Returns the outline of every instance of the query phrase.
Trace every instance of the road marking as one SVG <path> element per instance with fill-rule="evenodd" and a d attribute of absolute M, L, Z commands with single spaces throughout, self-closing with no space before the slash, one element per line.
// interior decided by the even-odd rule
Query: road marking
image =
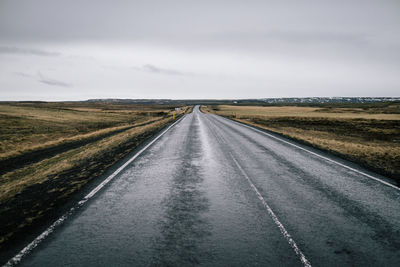
<path fill-rule="evenodd" d="M 305 256 L 299 248 L 294 240 L 277 217 L 258 190 L 249 177 L 246 173 L 232 154 L 231 152 L 230 154 L 231 156 L 236 165 L 248 182 L 256 194 L 258 198 L 262 203 L 267 210 L 270 216 L 278 227 L 281 233 L 295 252 L 300 258 L 300 259 L 303 264 L 303 266 L 310 267 L 311 267 L 311 263 L 307 260 Z"/>
<path fill-rule="evenodd" d="M 125 163 L 115 171 L 81 200 L 77 204 L 76 206 L 72 208 L 53 223 L 42 233 L 5 264 L 4 263 L 3 267 L 9 267 L 17 265 L 19 262 L 35 248 L 46 238 L 60 225 L 76 210 L 83 206 L 83 205 L 99 191 L 132 162 L 148 148 L 161 137 L 171 128 L 186 117 L 185 115 L 175 122 L 166 129 L 149 143 L 144 147 Z"/>
<path fill-rule="evenodd" d="M 240 125 L 255 131 L 259 132 L 272 138 L 280 141 L 287 144 L 309 153 L 313 155 L 340 166 L 357 173 L 374 180 L 400 191 L 400 188 L 395 185 L 373 176 L 346 165 L 329 158 L 316 153 L 311 151 L 307 149 L 292 143 L 284 140 L 280 138 L 268 133 L 255 128 L 244 124 L 245 123 L 240 123 L 217 115 L 217 116 L 229 121 L 233 122 L 238 125 Z"/>

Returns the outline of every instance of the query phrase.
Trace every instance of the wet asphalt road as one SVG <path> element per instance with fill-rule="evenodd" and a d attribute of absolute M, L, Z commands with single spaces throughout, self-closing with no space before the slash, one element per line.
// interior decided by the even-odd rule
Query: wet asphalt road
<path fill-rule="evenodd" d="M 194 265 L 211 266 L 303 266 L 309 264 L 315 266 L 400 266 L 400 191 L 371 179 L 361 174 L 239 124 L 217 116 L 204 114 L 196 108 L 192 114 L 187 115 L 130 164 L 108 185 L 71 217 L 21 262 L 21 266 L 190 266 Z"/>

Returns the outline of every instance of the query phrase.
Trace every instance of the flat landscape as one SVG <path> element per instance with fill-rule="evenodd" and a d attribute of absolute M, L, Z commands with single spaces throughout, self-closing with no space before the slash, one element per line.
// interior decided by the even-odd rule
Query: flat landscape
<path fill-rule="evenodd" d="M 0 267 L 88 266 L 232 267 L 253 266 L 305 267 L 370 266 L 400 267 L 400 2 L 392 0 L 376 1 L 260 1 L 98 1 L 0 0 Z"/>
<path fill-rule="evenodd" d="M 340 156 L 362 165 L 372 170 L 393 178 L 399 183 L 400 179 L 400 103 L 371 103 L 369 104 L 340 104 L 305 106 L 250 106 L 216 105 L 203 107 L 204 111 L 220 115 L 248 124 L 272 131 Z"/>
<path fill-rule="evenodd" d="M 58 209 L 76 192 L 93 179 L 99 176 L 128 153 L 190 109 L 186 106 L 176 112 L 174 106 L 158 105 L 130 105 L 77 102 L 69 103 L 65 102 L 51 103 L 29 102 L 27 103 L 0 103 L 0 168 L 1 172 L 0 187 L 0 224 L 1 228 L 0 237 L 0 249 L 7 243 L 15 239 L 19 234 L 26 235 L 35 225 L 39 225 L 56 214 Z"/>
<path fill-rule="evenodd" d="M 375 173 L 299 142 L 213 114 L 202 112 L 197 105 L 191 113 L 187 113 L 153 138 L 149 143 L 127 157 L 127 161 L 105 176 L 102 181 L 82 197 L 57 220 L 51 222 L 8 257 L 0 258 L 8 266 L 127 266 L 352 266 L 397 266 L 400 261 L 398 250 L 400 246 L 400 190 L 397 186 Z M 77 168 L 84 171 L 93 167 L 85 162 Z M 109 162 L 107 156 L 99 156 L 98 161 Z M 41 198 L 37 197 L 31 202 L 40 203 Z M 314 114 L 308 109 L 299 109 L 306 113 Z M 291 108 L 278 107 L 283 112 Z"/>

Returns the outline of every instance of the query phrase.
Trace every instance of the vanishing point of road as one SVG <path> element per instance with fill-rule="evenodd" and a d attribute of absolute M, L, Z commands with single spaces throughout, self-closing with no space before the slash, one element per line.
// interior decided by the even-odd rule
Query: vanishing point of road
<path fill-rule="evenodd" d="M 350 163 L 282 138 L 215 115 L 201 113 L 196 106 L 194 112 L 186 115 L 145 148 L 134 158 L 117 171 L 115 175 L 91 194 L 84 205 L 71 215 L 29 253 L 22 252 L 20 266 L 276 266 L 400 266 L 400 192 L 398 188 L 374 178 L 379 176 L 358 168 Z"/>

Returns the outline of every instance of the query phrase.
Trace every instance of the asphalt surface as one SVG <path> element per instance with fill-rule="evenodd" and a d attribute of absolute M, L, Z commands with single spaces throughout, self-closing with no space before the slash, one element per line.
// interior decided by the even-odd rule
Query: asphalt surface
<path fill-rule="evenodd" d="M 196 106 L 193 113 L 187 115 L 144 151 L 109 183 L 35 248 L 31 253 L 24 255 L 21 266 L 275 266 L 400 266 L 400 191 L 370 178 L 359 172 L 363 170 L 341 161 L 356 170 L 349 169 L 324 158 L 335 159 L 321 152 L 316 155 L 302 149 L 266 135 L 261 132 L 217 116 L 201 113 Z"/>

